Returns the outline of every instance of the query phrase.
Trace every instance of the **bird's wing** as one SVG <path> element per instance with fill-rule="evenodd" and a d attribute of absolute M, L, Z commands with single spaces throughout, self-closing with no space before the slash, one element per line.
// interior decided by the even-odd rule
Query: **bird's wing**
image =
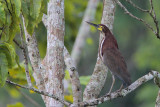
<path fill-rule="evenodd" d="M 125 82 L 128 82 L 130 78 L 129 72 L 127 70 L 127 66 L 124 59 L 121 54 L 119 50 L 116 48 L 108 48 L 110 49 L 106 49 L 103 54 L 103 60 L 104 64 L 108 67 L 111 72 Z"/>

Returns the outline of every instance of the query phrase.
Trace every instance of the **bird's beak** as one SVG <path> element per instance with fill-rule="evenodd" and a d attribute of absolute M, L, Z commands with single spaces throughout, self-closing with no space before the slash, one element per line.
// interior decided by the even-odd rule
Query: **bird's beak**
<path fill-rule="evenodd" d="M 89 23 L 88 24 L 93 26 L 97 28 L 100 27 L 98 25 L 90 22 L 85 21 L 87 22 L 85 23 Z"/>
<path fill-rule="evenodd" d="M 93 26 L 99 30 L 100 31 L 102 31 L 102 27 L 96 24 L 89 22 L 86 21 L 87 24 L 88 22 L 88 24 Z"/>

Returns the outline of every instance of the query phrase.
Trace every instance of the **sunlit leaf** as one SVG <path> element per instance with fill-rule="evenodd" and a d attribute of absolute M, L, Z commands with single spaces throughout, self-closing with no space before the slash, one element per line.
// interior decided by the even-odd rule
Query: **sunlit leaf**
<path fill-rule="evenodd" d="M 20 102 L 18 102 L 14 104 L 7 104 L 7 107 L 24 107 L 24 105 Z"/>
<path fill-rule="evenodd" d="M 28 26 L 28 21 L 29 13 L 29 9 L 28 4 L 29 4 L 26 0 L 22 0 L 21 2 L 22 6 L 22 14 L 25 20 L 25 26 Z"/>
<path fill-rule="evenodd" d="M 89 81 L 91 76 L 80 76 L 80 83 L 83 85 L 87 85 Z"/>
<path fill-rule="evenodd" d="M 13 40 L 16 34 L 19 30 L 19 28 L 20 18 L 18 17 L 14 14 L 12 14 L 11 21 L 11 23 L 9 27 L 9 42 L 11 43 Z"/>
<path fill-rule="evenodd" d="M 16 62 L 20 68 L 19 62 L 19 58 L 15 51 L 14 47 L 10 44 L 8 43 L 4 43 L 5 47 L 6 46 L 10 53 L 12 60 L 12 61 L 16 61 Z"/>
<path fill-rule="evenodd" d="M 30 14 L 33 19 L 37 19 L 39 15 L 41 7 L 42 0 L 30 0 L 30 6 L 31 4 L 30 10 Z"/>
<path fill-rule="evenodd" d="M 72 104 L 73 100 L 73 96 L 71 95 L 65 95 L 64 98 L 65 100 L 71 102 Z"/>
<path fill-rule="evenodd" d="M 65 78 L 66 80 L 70 79 L 69 71 L 67 70 L 65 70 Z"/>

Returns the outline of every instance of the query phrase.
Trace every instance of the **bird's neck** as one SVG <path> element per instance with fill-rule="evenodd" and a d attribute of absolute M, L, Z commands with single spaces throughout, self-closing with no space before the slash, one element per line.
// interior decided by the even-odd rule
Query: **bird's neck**
<path fill-rule="evenodd" d="M 109 33 L 105 33 L 105 35 L 101 41 L 100 45 L 99 49 L 100 48 L 99 52 L 100 51 L 99 53 L 101 57 L 103 56 L 103 52 L 107 49 L 113 48 L 117 48 L 118 50 L 118 45 L 116 40 L 111 32 L 107 32 Z"/>

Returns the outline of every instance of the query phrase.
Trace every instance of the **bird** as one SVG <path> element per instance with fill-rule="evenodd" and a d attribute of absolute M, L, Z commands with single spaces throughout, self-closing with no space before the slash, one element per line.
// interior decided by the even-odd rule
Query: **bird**
<path fill-rule="evenodd" d="M 129 72 L 128 72 L 126 63 L 120 51 L 119 50 L 117 41 L 114 36 L 106 25 L 102 24 L 96 24 L 86 21 L 89 25 L 93 26 L 102 33 L 103 33 L 104 36 L 100 44 L 99 49 L 99 53 L 98 51 L 101 61 L 102 59 L 103 64 L 108 68 L 112 75 L 112 84 L 108 93 L 109 94 L 110 94 L 114 85 L 115 81 L 115 77 L 118 77 L 122 82 L 122 84 L 119 90 L 117 91 L 121 91 L 123 87 L 126 87 L 130 85 L 131 83 L 131 78 Z"/>

